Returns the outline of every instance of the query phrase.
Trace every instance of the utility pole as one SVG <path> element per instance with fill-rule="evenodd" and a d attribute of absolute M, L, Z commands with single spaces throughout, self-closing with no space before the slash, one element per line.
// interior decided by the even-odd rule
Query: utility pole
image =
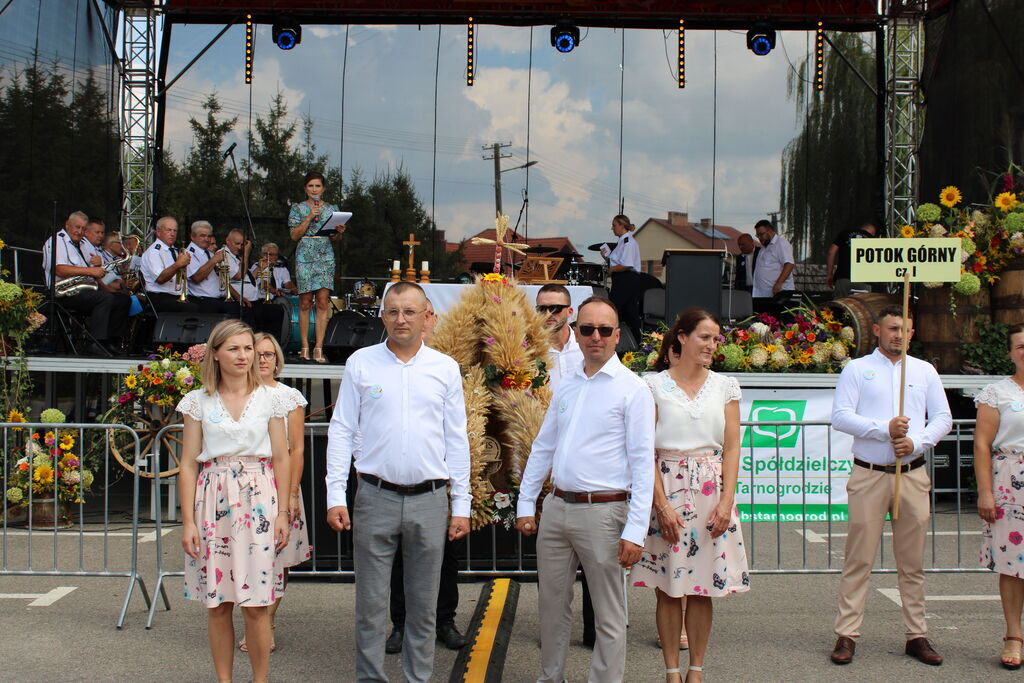
<path fill-rule="evenodd" d="M 494 181 L 495 195 L 496 215 L 502 215 L 501 179 L 500 174 L 502 173 L 500 160 L 504 158 L 511 158 L 512 154 L 502 154 L 500 150 L 511 146 L 511 142 L 505 143 L 496 142 L 490 145 L 483 145 L 482 150 L 491 150 L 491 156 L 483 156 L 484 160 L 494 160 Z"/>

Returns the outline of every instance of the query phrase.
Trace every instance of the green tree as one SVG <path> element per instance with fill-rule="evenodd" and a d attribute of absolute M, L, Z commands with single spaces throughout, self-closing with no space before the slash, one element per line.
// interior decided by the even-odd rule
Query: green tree
<path fill-rule="evenodd" d="M 251 185 L 253 196 L 250 208 L 256 216 L 287 216 L 292 202 L 303 199 L 302 190 L 302 180 L 306 171 L 303 154 L 295 147 L 294 142 L 297 126 L 295 122 L 289 122 L 287 103 L 279 91 L 272 101 L 267 118 L 257 117 L 254 126 L 256 134 L 250 134 L 251 156 L 245 167 L 251 176 Z"/>
<path fill-rule="evenodd" d="M 881 215 L 882 183 L 878 166 L 879 141 L 876 132 L 876 96 L 861 77 L 872 83 L 875 75 L 875 47 L 864 39 L 867 34 L 829 33 L 835 48 L 825 47 L 824 91 L 818 93 L 807 79 L 809 58 L 789 74 L 788 97 L 806 107 L 798 107 L 797 118 L 803 119 L 800 132 L 783 151 L 780 200 L 784 231 L 795 246 L 806 245 L 798 257 L 821 263 L 836 232 Z M 837 54 L 837 49 L 852 63 L 853 69 Z"/>

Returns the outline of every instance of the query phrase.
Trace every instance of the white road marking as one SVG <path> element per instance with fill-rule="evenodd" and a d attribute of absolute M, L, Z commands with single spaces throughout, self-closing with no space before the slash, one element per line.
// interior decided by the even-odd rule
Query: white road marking
<path fill-rule="evenodd" d="M 828 536 L 809 530 L 799 529 L 795 529 L 796 534 L 803 536 L 808 543 L 827 543 Z M 982 534 L 980 530 L 963 530 L 961 531 L 942 531 L 928 532 L 928 536 L 945 536 L 970 535 L 974 536 Z M 848 534 L 845 532 L 834 532 L 831 534 L 833 538 L 845 538 Z M 883 536 L 892 537 L 892 532 L 883 532 Z"/>
<path fill-rule="evenodd" d="M 926 602 L 945 601 L 963 602 L 972 601 L 999 601 L 1000 595 L 927 595 L 925 598 Z M 902 606 L 902 602 L 900 596 L 898 588 L 879 588 L 878 591 L 883 595 L 893 601 L 897 605 Z"/>
<path fill-rule="evenodd" d="M 77 587 L 69 587 L 66 586 L 53 589 L 46 593 L 0 593 L 0 599 L 28 599 L 32 601 L 28 603 L 28 607 L 43 607 L 50 606 L 65 596 L 76 590 Z"/>
<path fill-rule="evenodd" d="M 34 535 L 37 539 L 52 535 L 53 529 L 32 530 L 20 529 L 8 529 L 6 534 L 10 536 L 21 536 Z M 103 537 L 105 532 L 101 531 L 80 531 L 71 529 L 72 530 L 57 530 L 57 535 L 68 537 L 76 537 L 80 535 L 87 537 Z M 148 543 L 155 542 L 156 538 L 156 529 L 148 532 L 139 531 L 139 543 Z M 112 531 L 105 534 L 111 537 L 126 537 L 130 538 L 132 534 L 130 531 Z M 162 527 L 161 536 L 165 536 L 173 531 L 175 527 Z"/>

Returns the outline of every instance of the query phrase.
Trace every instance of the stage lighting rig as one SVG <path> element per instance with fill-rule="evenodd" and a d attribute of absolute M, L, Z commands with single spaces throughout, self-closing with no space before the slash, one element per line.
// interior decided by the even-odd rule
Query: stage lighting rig
<path fill-rule="evenodd" d="M 816 40 L 815 65 L 815 89 L 822 92 L 824 85 L 823 72 L 824 58 L 823 54 L 824 42 L 824 36 L 823 21 L 817 21 Z"/>
<path fill-rule="evenodd" d="M 551 30 L 551 45 L 560 52 L 565 53 L 571 52 L 580 43 L 580 28 L 566 18 L 558 21 Z"/>
<path fill-rule="evenodd" d="M 252 81 L 253 59 L 253 41 L 254 31 L 252 15 L 247 13 L 245 27 L 245 61 L 244 82 L 250 85 Z"/>
<path fill-rule="evenodd" d="M 474 55 L 475 47 L 475 25 L 473 17 L 469 17 L 467 25 L 467 58 L 466 85 L 470 87 L 474 85 L 474 73 L 475 59 Z"/>
<path fill-rule="evenodd" d="M 758 56 L 764 56 L 771 52 L 775 47 L 776 43 L 776 32 L 770 25 L 761 23 L 762 24 L 755 24 L 747 33 L 746 39 L 747 47 Z"/>
<path fill-rule="evenodd" d="M 685 88 L 685 20 L 680 17 L 678 32 L 678 60 L 677 64 L 678 80 L 678 86 L 680 89 Z"/>
<path fill-rule="evenodd" d="M 272 25 L 272 37 L 275 44 L 282 50 L 291 50 L 297 45 L 301 43 L 302 31 L 301 25 L 293 19 L 287 18 L 280 18 Z"/>

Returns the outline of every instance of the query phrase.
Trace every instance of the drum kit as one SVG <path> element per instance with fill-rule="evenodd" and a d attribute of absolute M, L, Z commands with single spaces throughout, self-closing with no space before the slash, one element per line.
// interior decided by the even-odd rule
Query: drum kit
<path fill-rule="evenodd" d="M 347 310 L 366 317 L 378 317 L 380 308 L 380 301 L 376 284 L 368 279 L 356 280 L 353 286 L 353 291 L 344 295 L 344 309 L 340 309 L 340 303 L 335 310 Z M 301 338 L 299 328 L 300 305 L 298 295 L 289 296 L 291 303 L 291 336 L 287 351 L 298 351 L 301 344 Z M 314 330 L 314 319 L 315 309 L 311 308 L 309 313 L 310 317 L 309 332 L 312 341 Z"/>
<path fill-rule="evenodd" d="M 538 245 L 524 249 L 526 253 L 542 255 L 552 258 L 563 258 L 562 264 L 555 275 L 556 279 L 565 280 L 569 286 L 604 286 L 607 273 L 606 264 L 583 262 L 576 261 L 583 256 L 575 251 L 561 250 L 551 246 Z M 599 245 L 592 245 L 591 250 L 597 250 L 592 247 Z"/>

